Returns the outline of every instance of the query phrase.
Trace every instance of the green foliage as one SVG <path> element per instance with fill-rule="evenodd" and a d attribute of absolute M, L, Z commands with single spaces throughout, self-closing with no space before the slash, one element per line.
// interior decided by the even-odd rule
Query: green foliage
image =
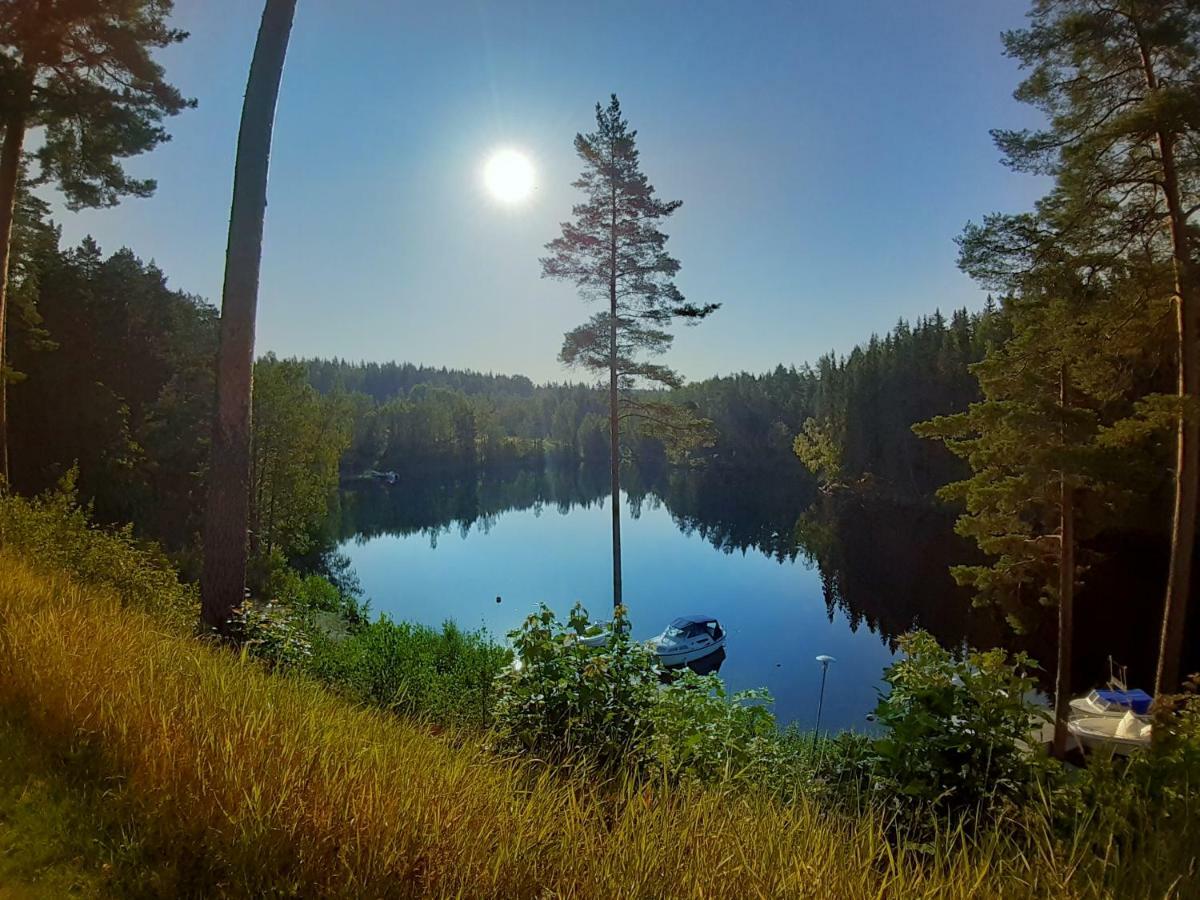
<path fill-rule="evenodd" d="M 1028 700 L 1036 684 L 1028 673 L 1032 661 L 1020 653 L 1011 658 L 1002 649 L 969 653 L 964 659 L 941 647 L 928 633 L 917 631 L 903 637 L 899 645 L 904 656 L 884 671 L 889 690 L 881 697 L 875 715 L 888 734 L 874 742 L 873 778 L 877 789 L 896 808 L 919 819 L 931 810 L 986 814 L 1003 808 L 1006 802 L 1020 802 L 1030 797 L 1043 758 L 1023 747 L 1036 723 L 1045 718 L 1045 713 Z"/>
<path fill-rule="evenodd" d="M 6 3 L 0 18 L 0 46 L 5 64 L 0 69 L 7 121 L 43 131 L 34 155 L 41 167 L 37 182 L 54 182 L 65 196 L 69 208 L 114 205 L 122 195 L 147 196 L 155 189 L 154 180 L 129 177 L 121 162 L 169 139 L 161 120 L 195 104 L 163 79 L 163 68 L 153 59 L 152 52 L 181 42 L 187 34 L 166 24 L 173 7 L 170 0 L 130 0 L 117 4 L 94 0 L 55 1 L 46 4 Z"/>
<path fill-rule="evenodd" d="M 310 550 L 328 514 L 330 503 L 337 488 L 340 456 L 349 445 L 352 410 L 343 394 L 321 395 L 307 383 L 305 367 L 300 362 L 267 356 L 256 362 L 254 375 L 250 529 L 252 549 L 270 556 L 276 549 L 291 557 Z"/>
<path fill-rule="evenodd" d="M 247 601 L 234 610 L 229 633 L 245 653 L 266 661 L 271 667 L 299 669 L 307 663 L 312 653 L 309 629 L 303 619 L 287 607 L 272 602 L 260 603 Z"/>
<path fill-rule="evenodd" d="M 213 366 L 216 344 L 216 310 L 194 297 L 170 288 L 163 272 L 124 249 L 105 258 L 96 242 L 85 239 L 76 249 L 58 249 L 56 233 L 25 266 L 23 290 L 36 305 L 41 322 L 32 328 L 20 317 L 9 318 L 11 364 L 28 376 L 8 390 L 12 486 L 30 495 L 50 489 L 73 466 L 78 466 L 78 489 L 99 522 L 134 522 L 138 534 L 156 538 L 174 552 L 188 546 L 198 526 L 214 396 Z M 47 332 L 58 349 L 30 345 L 39 330 Z"/>
<path fill-rule="evenodd" d="M 707 784 L 735 781 L 763 784 L 772 783 L 785 768 L 784 745 L 774 717 L 766 706 L 772 699 L 765 690 L 743 691 L 728 697 L 722 680 L 716 675 L 700 675 L 685 669 L 658 693 L 651 710 L 652 737 L 649 743 L 649 754 L 654 764 L 675 780 L 694 780 Z"/>
<path fill-rule="evenodd" d="M 441 723 L 465 725 L 486 725 L 490 719 L 494 680 L 513 658 L 509 650 L 493 643 L 485 632 L 464 632 L 448 621 L 440 631 L 408 623 L 396 623 L 385 616 L 339 637 L 320 632 L 314 636 L 312 656 L 306 672 L 354 700 L 388 710 Z"/>
<path fill-rule="evenodd" d="M 1121 339 L 1128 332 L 1112 332 L 1115 312 L 1152 328 L 1150 309 L 1125 309 L 1120 285 L 1087 285 L 1071 269 L 1044 269 L 1027 277 L 1024 293 L 1005 304 L 1012 337 L 974 367 L 984 398 L 965 411 L 914 425 L 915 434 L 939 440 L 969 465 L 969 477 L 941 488 L 939 495 L 964 507 L 955 529 L 993 559 L 986 564 L 956 567 L 952 572 L 959 583 L 973 587 L 977 604 L 996 604 L 1021 631 L 1030 628 L 1058 598 L 1058 569 L 1062 555 L 1060 532 L 1064 483 L 1072 500 L 1076 541 L 1084 546 L 1073 574 L 1078 582 L 1096 558 L 1087 552 L 1085 543 L 1121 519 L 1137 496 L 1149 492 L 1158 473 L 1146 464 L 1145 448 L 1131 438 L 1163 423 L 1159 405 L 1130 403 L 1132 373 L 1146 364 L 1141 339 Z"/>
<path fill-rule="evenodd" d="M 545 604 L 509 636 L 519 663 L 501 675 L 497 683 L 496 720 L 502 745 L 556 758 L 585 757 L 607 767 L 625 763 L 636 765 L 647 757 L 653 726 L 651 712 L 658 694 L 658 671 L 652 650 L 630 638 L 630 626 L 622 608 L 615 609 L 610 640 L 600 646 L 590 646 L 581 639 L 595 633 L 584 608 L 577 603 L 564 625 Z"/>
<path fill-rule="evenodd" d="M 793 444 L 793 451 L 807 469 L 824 485 L 832 485 L 840 480 L 842 469 L 840 457 L 841 442 L 837 436 L 838 431 L 832 423 L 819 421 L 811 417 L 804 421 L 800 433 L 796 435 Z"/>
<path fill-rule="evenodd" d="M 174 569 L 157 545 L 137 540 L 130 525 L 118 529 L 101 527 L 91 523 L 87 510 L 77 503 L 73 471 L 63 481 L 57 490 L 31 499 L 9 494 L 0 494 L 0 547 L 20 554 L 44 571 L 65 572 L 81 583 L 96 585 L 114 592 L 123 605 L 148 611 L 181 630 L 192 628 L 198 614 L 198 596 L 193 586 L 181 584 Z"/>
<path fill-rule="evenodd" d="M 766 691 L 745 691 L 729 697 L 719 676 L 700 676 L 686 669 L 664 674 L 649 646 L 632 640 L 623 608 L 618 608 L 606 642 L 595 646 L 583 641 L 599 633 L 579 604 L 564 624 L 545 605 L 511 635 L 519 664 L 503 672 L 497 682 L 496 725 L 499 745 L 556 760 L 577 761 L 634 772 L 663 774 L 670 782 L 736 783 L 788 793 L 797 789 L 798 774 L 812 765 L 808 742 L 793 732 L 780 732 L 768 707 L 771 697 Z"/>

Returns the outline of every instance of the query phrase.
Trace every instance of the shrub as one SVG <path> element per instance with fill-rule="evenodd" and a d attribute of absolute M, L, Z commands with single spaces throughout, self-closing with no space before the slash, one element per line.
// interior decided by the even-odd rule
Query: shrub
<path fill-rule="evenodd" d="M 609 641 L 601 646 L 590 646 L 582 641 L 591 631 L 586 609 L 576 603 L 565 626 L 545 604 L 510 635 L 519 663 L 499 677 L 496 716 L 501 744 L 560 759 L 581 755 L 603 766 L 644 763 L 649 754 L 653 725 L 651 714 L 658 694 L 659 672 L 653 652 L 630 637 L 630 626 L 622 608 L 616 608 Z"/>
<path fill-rule="evenodd" d="M 104 528 L 90 523 L 87 510 L 77 504 L 74 470 L 64 478 L 58 489 L 32 499 L 10 494 L 0 495 L 0 546 L 15 551 L 45 572 L 64 572 L 81 582 L 110 589 L 125 606 L 147 610 L 178 629 L 193 629 L 200 613 L 196 586 L 181 584 L 174 567 L 156 544 L 135 539 L 131 525 L 120 528 Z"/>
<path fill-rule="evenodd" d="M 369 622 L 369 604 L 361 601 L 356 579 L 339 564 L 333 577 L 316 573 L 302 574 L 290 566 L 282 554 L 276 551 L 268 556 L 258 556 L 251 561 L 247 581 L 254 596 L 271 603 L 286 607 L 296 615 L 328 630 L 353 630 Z"/>
<path fill-rule="evenodd" d="M 915 807 L 972 811 L 994 810 L 998 802 L 1025 798 L 1034 785 L 1045 754 L 1025 748 L 1033 723 L 1046 714 L 1027 699 L 1035 685 L 1027 673 L 1032 663 L 1023 653 L 1010 657 L 1000 649 L 960 657 L 941 647 L 929 633 L 919 631 L 901 637 L 900 648 L 905 656 L 884 670 L 890 691 L 880 699 L 875 715 L 889 733 L 875 742 L 874 783 L 894 805 L 907 811 Z"/>
<path fill-rule="evenodd" d="M 312 633 L 310 627 L 286 607 L 273 603 L 259 603 L 247 601 L 235 610 L 231 622 L 231 633 L 244 652 L 264 660 L 272 667 L 283 668 L 300 668 L 307 664 L 311 656 Z"/>
<path fill-rule="evenodd" d="M 653 735 L 649 745 L 653 761 L 674 779 L 693 779 L 707 783 L 735 780 L 766 784 L 791 767 L 785 764 L 785 746 L 773 715 L 765 705 L 772 701 L 766 690 L 740 692 L 728 698 L 722 680 L 714 674 L 702 676 L 685 669 L 658 693 L 650 713 Z"/>

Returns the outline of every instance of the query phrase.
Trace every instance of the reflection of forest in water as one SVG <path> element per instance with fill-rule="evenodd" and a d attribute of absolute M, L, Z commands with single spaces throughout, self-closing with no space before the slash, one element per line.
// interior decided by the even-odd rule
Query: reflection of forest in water
<path fill-rule="evenodd" d="M 829 616 L 841 609 L 854 629 L 865 626 L 889 643 L 916 625 L 926 629 L 945 645 L 1023 649 L 1050 668 L 1054 655 L 1054 614 L 1048 609 L 1041 630 L 1018 637 L 994 610 L 973 608 L 969 591 L 955 585 L 948 567 L 979 558 L 972 545 L 953 532 L 954 513 L 942 508 L 896 504 L 848 495 L 819 495 L 806 480 L 733 475 L 715 468 L 684 470 L 662 467 L 641 471 L 631 465 L 622 477 L 633 517 L 647 504 L 664 506 L 682 533 L 695 534 L 723 552 L 759 552 L 782 563 L 801 557 L 819 571 Z M 340 541 L 423 534 L 435 545 L 440 534 L 488 529 L 505 512 L 549 507 L 563 513 L 608 499 L 607 467 L 549 465 L 488 473 L 480 470 L 450 471 L 439 477 L 403 478 L 393 484 L 358 481 L 343 488 L 335 537 Z M 1154 550 L 1123 540 L 1119 549 L 1093 571 L 1081 593 L 1079 631 L 1076 637 L 1076 683 L 1091 685 L 1106 676 L 1108 654 L 1129 665 L 1131 679 L 1147 683 L 1152 674 L 1157 620 L 1129 617 L 1130 598 L 1158 596 L 1159 585 L 1146 583 L 1146 575 L 1163 567 Z"/>

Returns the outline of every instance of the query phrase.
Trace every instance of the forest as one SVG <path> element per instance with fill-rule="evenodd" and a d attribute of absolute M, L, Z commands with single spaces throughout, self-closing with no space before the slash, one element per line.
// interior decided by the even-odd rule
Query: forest
<path fill-rule="evenodd" d="M 1193 897 L 1200 823 L 1200 577 L 1194 571 L 1200 468 L 1200 6 L 1192 0 L 1036 0 L 996 49 L 1021 68 L 1013 97 L 1038 115 L 1040 127 L 991 132 L 1006 168 L 1037 177 L 1044 192 L 1024 213 L 979 212 L 957 236 L 957 262 L 979 297 L 928 296 L 924 314 L 810 359 L 763 360 L 761 368 L 689 381 L 674 365 L 683 327 L 723 336 L 717 321 L 767 300 L 690 287 L 668 236 L 682 201 L 664 199 L 650 179 L 673 162 L 639 134 L 615 93 L 597 103 L 584 131 L 559 137 L 577 174 L 555 227 L 523 260 L 587 313 L 561 336 L 558 380 L 390 360 L 271 352 L 256 336 L 262 262 L 280 225 L 266 215 L 284 67 L 308 12 L 298 0 L 264 0 L 236 130 L 225 135 L 234 169 L 220 297 L 191 294 L 143 248 L 64 239 L 64 218 L 153 196 L 171 128 L 198 106 L 169 80 L 171 52 L 191 39 L 165 0 L 0 2 L 0 896 L 489 896 L 719 896 L 736 884 L 753 896 L 836 896 Z M 772 694 L 819 632 L 843 661 L 822 651 L 815 719 L 784 718 Z M 827 675 L 862 679 L 863 659 L 885 659 L 869 677 L 876 703 L 859 727 L 821 729 Z M 536 188 L 531 160 L 504 146 L 482 168 L 489 197 L 514 217 Z M 712 600 L 704 581 L 737 595 L 715 616 L 681 617 L 650 641 L 633 636 L 647 612 Z M 499 635 L 455 591 L 457 567 L 485 574 L 490 615 L 521 604 L 519 625 Z M 1149 693 L 1143 706 L 1113 673 L 1110 696 L 1087 692 L 1114 654 L 1130 656 Z M 366 547 L 391 568 L 402 603 L 364 588 Z M 584 608 L 557 577 L 570 554 L 604 608 Z M 721 655 L 669 662 L 695 624 L 707 627 Z M 481 540 L 502 520 L 525 527 L 518 558 Z M 750 632 L 757 606 L 775 611 L 762 632 L 797 630 L 783 651 Z M 755 672 L 779 670 L 772 688 L 742 685 L 723 641 Z M 535 595 L 489 589 L 515 579 L 541 575 Z M 670 122 L 666 114 L 639 122 L 649 135 Z M 819 597 L 816 619 L 788 618 Z"/>

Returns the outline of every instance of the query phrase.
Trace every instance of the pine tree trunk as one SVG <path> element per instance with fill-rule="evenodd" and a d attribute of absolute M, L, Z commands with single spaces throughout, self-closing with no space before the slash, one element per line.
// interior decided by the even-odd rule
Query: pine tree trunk
<path fill-rule="evenodd" d="M 214 423 L 204 526 L 204 556 L 201 580 L 202 623 L 225 634 L 232 610 L 242 602 L 245 588 L 248 508 L 250 497 L 250 441 L 254 332 L 271 138 L 276 103 L 296 0 L 266 0 L 250 69 L 239 130 L 221 316 L 217 374 L 217 407 Z"/>
<path fill-rule="evenodd" d="M 1178 686 L 1195 540 L 1196 508 L 1200 483 L 1200 425 L 1195 416 L 1181 416 L 1177 428 L 1175 483 L 1169 567 L 1154 693 L 1170 692 Z M 1186 217 L 1181 201 L 1175 157 L 1176 133 L 1159 130 L 1157 140 L 1162 169 L 1162 187 L 1167 209 L 1172 242 L 1178 367 L 1177 394 L 1181 400 L 1200 400 L 1200 332 L 1197 277 L 1191 261 Z M 1152 60 L 1139 26 L 1138 41 L 1147 88 L 1152 92 L 1158 91 L 1159 84 Z"/>
<path fill-rule="evenodd" d="M 8 293 L 12 235 L 21 158 L 26 126 L 24 113 L 18 109 L 5 118 L 3 144 L 0 150 L 0 489 L 7 489 L 9 481 L 9 465 L 7 403 L 7 380 L 4 374 L 8 365 L 7 344 Z"/>
<path fill-rule="evenodd" d="M 614 608 L 623 605 L 621 559 L 620 507 L 620 485 L 619 468 L 620 460 L 617 335 L 617 301 L 616 278 L 617 257 L 616 246 L 616 198 L 614 189 L 612 201 L 612 216 L 610 236 L 610 344 L 609 351 L 610 369 L 609 374 L 610 426 L 610 467 L 612 510 L 613 596 Z"/>
<path fill-rule="evenodd" d="M 1172 522 L 1170 560 L 1155 684 L 1155 694 L 1173 692 L 1179 685 L 1193 557 L 1195 550 L 1195 524 L 1200 472 L 1200 424 L 1195 415 L 1181 416 L 1177 428 L 1174 504 Z M 1197 320 L 1197 293 L 1195 276 L 1187 256 L 1186 235 L 1181 214 L 1178 219 L 1172 214 L 1172 228 L 1175 247 L 1175 274 L 1178 371 L 1178 393 L 1181 399 L 1188 399 L 1195 403 L 1200 397 L 1200 329 Z"/>
<path fill-rule="evenodd" d="M 1068 735 L 1067 723 L 1069 716 L 1071 692 L 1071 674 L 1073 651 L 1073 616 L 1075 567 L 1074 500 L 1065 472 L 1060 477 L 1060 511 L 1061 515 L 1058 614 L 1058 648 L 1055 690 L 1053 755 L 1061 760 L 1066 754 Z M 1068 400 L 1068 383 L 1065 367 L 1060 380 L 1060 399 L 1065 416 Z"/>

